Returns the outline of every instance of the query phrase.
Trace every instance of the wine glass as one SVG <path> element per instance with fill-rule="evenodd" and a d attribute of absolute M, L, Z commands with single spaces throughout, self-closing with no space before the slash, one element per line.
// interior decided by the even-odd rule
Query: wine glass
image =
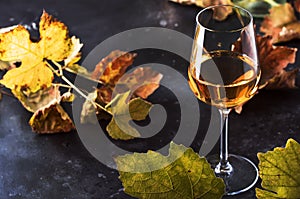
<path fill-rule="evenodd" d="M 258 88 L 258 84 L 260 77 L 260 69 L 259 69 L 252 15 L 246 10 L 240 7 L 231 5 L 217 5 L 206 8 L 199 12 L 196 18 L 197 24 L 195 33 L 190 65 L 188 69 L 188 79 L 190 87 L 194 94 L 202 101 L 207 104 L 217 107 L 221 117 L 220 156 L 214 156 L 217 158 L 208 157 L 208 160 L 211 164 L 217 176 L 222 177 L 226 185 L 226 195 L 234 195 L 243 192 L 251 188 L 256 182 L 258 178 L 258 171 L 256 166 L 248 159 L 241 156 L 228 154 L 228 115 L 232 109 L 244 103 L 254 96 Z"/>

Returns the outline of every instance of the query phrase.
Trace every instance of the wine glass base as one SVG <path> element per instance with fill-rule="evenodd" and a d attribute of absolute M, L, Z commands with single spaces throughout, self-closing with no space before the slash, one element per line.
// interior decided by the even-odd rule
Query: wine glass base
<path fill-rule="evenodd" d="M 248 190 L 254 186 L 258 179 L 258 170 L 254 163 L 250 161 L 250 160 L 244 157 L 235 155 L 229 154 L 228 158 L 229 162 L 232 167 L 232 171 L 228 174 L 224 175 L 225 174 L 220 174 L 215 172 L 217 177 L 219 177 L 223 179 L 226 186 L 226 195 L 235 195 L 244 192 Z M 219 162 L 219 158 L 216 154 L 215 156 L 209 156 L 207 159 L 208 161 L 211 165 L 213 169 L 215 169 Z"/>

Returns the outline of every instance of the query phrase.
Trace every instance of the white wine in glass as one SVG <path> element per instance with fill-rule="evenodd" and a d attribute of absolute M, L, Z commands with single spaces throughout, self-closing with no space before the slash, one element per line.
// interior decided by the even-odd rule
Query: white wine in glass
<path fill-rule="evenodd" d="M 260 71 L 258 63 L 252 15 L 246 10 L 237 6 L 227 5 L 218 5 L 206 8 L 199 12 L 196 18 L 197 23 L 189 69 L 188 70 L 188 79 L 190 87 L 196 97 L 205 103 L 218 108 L 221 117 L 220 142 L 220 154 L 218 158 L 208 157 L 208 159 L 215 171 L 216 175 L 222 178 L 226 185 L 226 195 L 232 195 L 237 194 L 245 191 L 251 188 L 256 182 L 258 178 L 258 171 L 256 166 L 247 158 L 240 156 L 228 154 L 228 115 L 232 109 L 244 103 L 253 97 L 257 90 L 260 77 Z M 225 10 L 229 11 L 227 17 L 221 19 L 215 16 L 218 10 Z M 239 42 L 239 48 L 234 47 Z"/>

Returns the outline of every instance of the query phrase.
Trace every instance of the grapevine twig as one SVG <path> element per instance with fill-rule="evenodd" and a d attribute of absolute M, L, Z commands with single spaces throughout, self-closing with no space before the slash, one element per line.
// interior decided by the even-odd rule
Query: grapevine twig
<path fill-rule="evenodd" d="M 58 67 L 59 71 L 59 72 L 53 68 L 49 62 L 46 62 L 48 67 L 59 77 L 61 77 L 63 81 L 64 81 L 73 89 L 84 98 L 94 105 L 94 106 L 99 108 L 104 111 L 110 114 L 111 115 L 113 115 L 111 111 L 108 110 L 102 106 L 91 99 L 78 88 L 68 79 L 63 75 L 63 73 L 62 66 L 58 63 L 54 61 L 52 61 L 54 65 L 55 64 Z"/>

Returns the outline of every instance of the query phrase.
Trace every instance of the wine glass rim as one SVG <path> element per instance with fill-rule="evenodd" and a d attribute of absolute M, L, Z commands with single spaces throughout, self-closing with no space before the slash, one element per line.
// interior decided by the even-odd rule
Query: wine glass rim
<path fill-rule="evenodd" d="M 253 17 L 251 13 L 248 10 L 236 5 L 224 4 L 218 4 L 220 5 L 215 5 L 209 6 L 205 8 L 198 12 L 198 14 L 196 16 L 196 21 L 197 25 L 198 25 L 204 28 L 209 31 L 214 32 L 236 32 L 240 31 L 244 29 L 251 24 L 253 24 Z M 218 7 L 226 7 L 224 6 L 229 7 L 236 8 L 242 10 L 247 13 L 250 19 L 249 22 L 242 27 L 237 29 L 227 30 L 215 30 L 207 27 L 200 23 L 199 20 L 198 21 L 200 15 L 207 10 Z"/>

